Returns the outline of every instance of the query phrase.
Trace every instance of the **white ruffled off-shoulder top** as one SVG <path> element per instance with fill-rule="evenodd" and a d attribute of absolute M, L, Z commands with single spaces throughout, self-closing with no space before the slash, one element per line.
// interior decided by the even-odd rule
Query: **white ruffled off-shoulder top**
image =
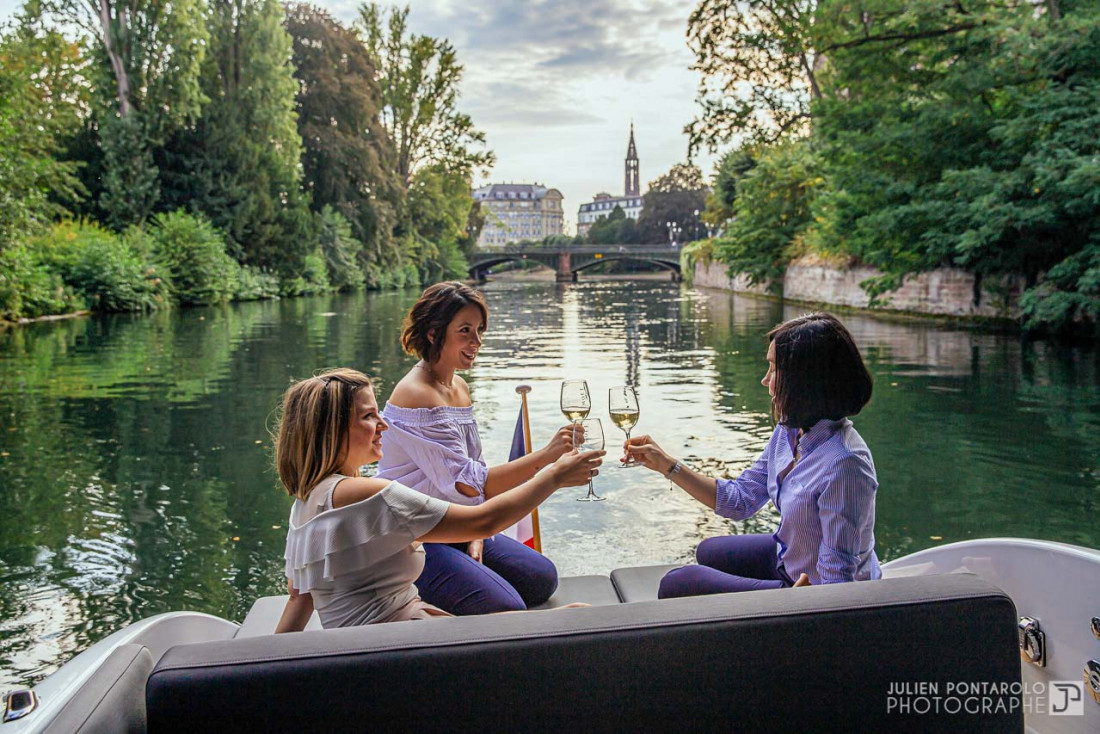
<path fill-rule="evenodd" d="M 285 555 L 285 574 L 297 590 L 311 594 L 323 628 L 340 627 L 447 615 L 420 599 L 414 583 L 424 567 L 424 551 L 416 539 L 432 530 L 446 514 L 448 503 L 413 490 L 397 482 L 392 482 L 372 497 L 340 508 L 332 508 L 333 490 L 346 476 L 334 474 L 321 481 L 305 501 L 296 500 L 291 510 Z"/>

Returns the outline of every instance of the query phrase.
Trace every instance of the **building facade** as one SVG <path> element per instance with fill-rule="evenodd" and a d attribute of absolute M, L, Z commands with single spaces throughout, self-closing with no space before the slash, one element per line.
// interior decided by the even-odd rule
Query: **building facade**
<path fill-rule="evenodd" d="M 624 196 L 614 196 L 605 192 L 598 193 L 590 203 L 581 204 L 578 210 L 577 221 L 577 234 L 584 236 L 595 222 L 610 215 L 616 206 L 622 209 L 627 218 L 637 219 L 642 210 L 643 202 L 640 190 L 640 177 L 639 162 L 634 137 L 633 125 L 631 123 L 627 154 L 624 167 Z"/>
<path fill-rule="evenodd" d="M 562 234 L 564 222 L 563 197 L 559 190 L 536 183 L 532 184 L 490 184 L 474 190 L 473 198 L 480 203 L 485 212 L 485 222 L 478 240 L 478 245 L 484 247 L 500 246 L 523 240 L 537 240 L 551 235 Z"/>

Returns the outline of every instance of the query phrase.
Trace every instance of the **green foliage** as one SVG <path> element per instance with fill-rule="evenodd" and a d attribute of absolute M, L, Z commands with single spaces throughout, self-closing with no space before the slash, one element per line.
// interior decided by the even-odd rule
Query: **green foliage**
<path fill-rule="evenodd" d="M 169 305 L 167 284 L 156 274 L 156 269 L 143 262 L 123 238 L 94 224 L 71 222 L 63 222 L 53 226 L 44 234 L 33 239 L 29 245 L 41 262 L 51 271 L 60 275 L 65 284 L 81 295 L 88 307 L 100 311 L 139 311 Z"/>
<path fill-rule="evenodd" d="M 279 277 L 273 273 L 250 266 L 242 266 L 237 273 L 237 282 L 236 289 L 233 295 L 233 301 L 251 301 L 277 298 L 282 294 Z"/>
<path fill-rule="evenodd" d="M 1100 223 L 1096 129 L 1100 119 L 1100 11 L 1082 6 L 1058 19 L 1021 7 L 991 2 L 950 9 L 931 3 L 908 4 L 904 13 L 894 13 L 898 3 L 878 2 L 876 33 L 865 39 L 860 22 L 839 10 L 828 18 L 835 29 L 834 74 L 820 107 L 819 128 L 831 190 L 816 213 L 821 222 L 812 239 L 820 248 L 855 256 L 882 269 L 885 276 L 867 284 L 873 296 L 898 285 L 906 273 L 947 265 L 965 268 L 980 275 L 1021 275 L 1037 285 L 1022 301 L 1027 327 L 1064 329 L 1082 320 L 1096 323 L 1090 245 Z M 900 47 L 894 37 L 904 33 L 914 40 Z"/>
<path fill-rule="evenodd" d="M 721 230 L 733 218 L 738 184 L 745 175 L 755 167 L 759 153 L 758 149 L 753 146 L 743 146 L 729 151 L 721 157 L 716 167 L 714 190 L 706 199 L 706 208 L 702 216 L 703 220 L 715 230 Z"/>
<path fill-rule="evenodd" d="M 64 283 L 60 275 L 49 268 L 26 246 L 18 245 L 0 251 L 0 320 L 11 321 L 79 310 L 85 307 L 83 299 Z"/>
<path fill-rule="evenodd" d="M 153 244 L 155 262 L 166 273 L 177 301 L 185 305 L 207 305 L 227 302 L 235 293 L 238 286 L 238 266 L 226 252 L 225 239 L 207 219 L 181 211 L 155 216 L 149 234 Z"/>
<path fill-rule="evenodd" d="M 151 213 L 160 195 L 158 174 L 140 117 L 134 114 L 125 118 L 108 117 L 100 129 L 104 166 L 103 190 L 100 196 L 100 206 L 106 212 L 108 223 L 118 231 L 132 225 L 141 225 Z"/>
<path fill-rule="evenodd" d="M 243 264 L 275 271 L 288 280 L 299 276 L 306 256 L 317 247 L 306 195 L 301 191 L 299 161 L 302 148 L 294 107 L 298 84 L 293 75 L 291 39 L 282 26 L 283 13 L 276 0 L 250 0 L 235 5 L 215 4 L 208 15 L 210 46 L 203 74 L 203 90 L 210 100 L 196 129 L 176 137 L 170 145 L 173 155 L 184 160 L 198 151 L 199 160 L 183 171 L 194 189 L 177 191 L 165 204 L 174 207 L 188 206 L 202 212 L 224 233 L 231 253 Z"/>
<path fill-rule="evenodd" d="M 734 221 L 716 242 L 715 251 L 722 262 L 728 264 L 731 274 L 744 273 L 755 283 L 780 280 L 804 229 L 811 220 L 811 207 L 815 190 L 823 181 L 815 170 L 815 162 L 806 140 L 783 143 L 763 150 L 756 165 L 741 178 L 734 206 Z"/>
<path fill-rule="evenodd" d="M 337 290 L 347 289 L 362 286 L 365 281 L 365 277 L 359 265 L 359 254 L 363 248 L 362 243 L 353 237 L 351 226 L 344 217 L 330 206 L 326 205 L 318 215 L 318 235 L 320 251 L 327 268 L 327 281 Z"/>
<path fill-rule="evenodd" d="M 205 99 L 198 81 L 207 43 L 202 0 L 173 0 L 170 4 L 154 0 L 95 0 L 57 0 L 52 4 L 65 22 L 86 32 L 94 53 L 88 76 L 95 94 L 93 111 L 100 124 L 99 137 L 103 150 L 103 175 L 95 194 L 111 225 L 118 230 L 146 221 L 160 197 L 158 170 L 153 158 L 157 150 L 176 131 L 195 120 Z"/>
<path fill-rule="evenodd" d="M 62 137 L 73 132 L 78 126 L 76 107 L 73 103 L 83 97 L 79 76 L 83 61 L 76 46 L 65 40 L 60 33 L 42 28 L 40 10 L 29 4 L 20 15 L 16 26 L 0 34 L 0 251 L 33 232 L 40 231 L 53 219 L 66 213 L 62 204 L 73 204 L 84 190 L 76 176 L 76 164 L 59 159 Z"/>
<path fill-rule="evenodd" d="M 466 276 L 468 264 L 461 245 L 464 238 L 473 200 L 470 194 L 471 180 L 468 173 L 449 169 L 442 165 L 432 165 L 417 171 L 408 192 L 408 211 L 412 228 L 408 250 L 413 260 L 418 263 L 423 282 L 429 282 Z"/>
<path fill-rule="evenodd" d="M 1098 317 L 1096 234 L 1100 229 L 1100 144 L 1095 132 L 1100 126 L 1100 5 L 1079 2 L 1005 3 L 988 0 L 945 5 L 937 0 L 869 0 L 865 2 L 781 0 L 744 4 L 729 0 L 704 0 L 692 17 L 688 33 L 705 76 L 701 87 L 702 117 L 690 126 L 693 148 L 719 145 L 737 136 L 748 143 L 723 157 L 705 217 L 712 226 L 734 218 L 715 250 L 720 260 L 760 281 L 780 276 L 791 254 L 810 249 L 875 265 L 883 274 L 863 284 L 874 299 L 899 286 L 908 274 L 943 266 L 961 267 L 981 277 L 1022 276 L 1030 286 L 1020 303 L 1028 329 L 1095 330 Z M 788 130 L 809 129 L 807 142 L 782 142 Z M 810 129 L 801 122 L 809 110 L 814 116 Z"/>
<path fill-rule="evenodd" d="M 643 199 L 643 209 L 637 221 L 636 240 L 641 243 L 653 244 L 670 242 L 670 231 L 680 232 L 677 242 L 695 240 L 700 230 L 699 215 L 703 212 L 708 191 L 700 170 L 692 164 L 676 164 L 668 172 L 649 184 L 649 188 Z"/>
<path fill-rule="evenodd" d="M 692 285 L 695 263 L 701 263 L 708 266 L 715 258 L 714 246 L 716 241 L 711 238 L 697 240 L 686 244 L 681 248 L 680 257 L 681 272 L 685 283 Z"/>
<path fill-rule="evenodd" d="M 616 205 L 607 217 L 602 217 L 592 224 L 587 234 L 587 244 L 634 244 L 638 239 L 637 225 L 634 219 L 627 218 L 622 208 Z"/>
<path fill-rule="evenodd" d="M 384 263 L 401 259 L 393 229 L 403 208 L 403 183 L 394 172 L 395 156 L 392 144 L 379 122 L 381 93 L 370 56 L 356 35 L 336 22 L 326 11 L 304 4 L 288 4 L 285 26 L 293 41 L 294 74 L 299 83 L 297 97 L 298 129 L 303 142 L 302 163 L 306 187 L 311 196 L 313 212 L 323 213 L 327 207 L 351 224 L 350 234 L 363 245 L 344 247 L 351 253 L 368 252 Z M 362 273 L 348 270 L 348 265 L 338 265 L 331 259 L 333 239 L 330 226 L 327 244 L 322 243 L 333 285 L 342 288 L 363 283 Z"/>
<path fill-rule="evenodd" d="M 315 295 L 331 290 L 327 272 L 327 267 L 324 256 L 318 251 L 305 257 L 302 271 L 300 276 L 294 278 L 282 280 L 280 290 L 282 295 L 290 296 Z"/>
<path fill-rule="evenodd" d="M 411 264 L 385 269 L 374 263 L 368 263 L 365 269 L 365 273 L 368 285 L 373 288 L 383 290 L 410 287 L 416 287 L 421 284 L 419 273 L 415 265 Z"/>
<path fill-rule="evenodd" d="M 735 138 L 747 138 L 755 142 L 772 143 L 789 133 L 801 136 L 808 127 L 811 97 L 821 96 L 817 80 L 818 56 L 814 49 L 814 16 L 818 0 L 701 0 L 689 18 L 687 38 L 696 58 L 693 68 L 702 73 L 697 98 L 704 114 L 685 127 L 691 154 L 703 147 L 713 150 Z"/>
<path fill-rule="evenodd" d="M 485 134 L 475 128 L 470 117 L 457 111 L 458 89 L 463 70 L 452 45 L 447 40 L 407 33 L 408 6 L 403 9 L 392 8 L 386 18 L 380 4 L 366 3 L 360 6 L 360 27 L 365 45 L 378 75 L 382 96 L 381 122 L 396 151 L 395 171 L 401 181 L 411 184 L 411 177 L 421 166 L 434 164 L 469 175 L 476 169 L 490 167 L 494 161 L 493 153 L 471 149 L 485 143 Z"/>

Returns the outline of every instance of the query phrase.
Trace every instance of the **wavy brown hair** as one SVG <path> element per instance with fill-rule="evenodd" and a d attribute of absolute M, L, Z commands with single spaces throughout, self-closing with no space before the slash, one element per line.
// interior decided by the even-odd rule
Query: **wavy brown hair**
<path fill-rule="evenodd" d="M 345 368 L 324 370 L 312 377 L 293 383 L 284 393 L 277 425 L 275 442 L 275 465 L 281 483 L 289 494 L 304 501 L 320 481 L 339 470 L 347 450 L 347 439 L 356 393 L 363 388 L 372 389 L 371 379 L 359 371 Z"/>
<path fill-rule="evenodd" d="M 438 360 L 445 341 L 447 328 L 457 312 L 471 303 L 480 309 L 485 326 L 488 326 L 489 312 L 484 296 L 478 291 L 458 281 L 437 283 L 425 289 L 404 320 L 401 338 L 401 344 L 407 354 L 416 356 L 431 364 Z"/>
<path fill-rule="evenodd" d="M 806 431 L 823 418 L 835 420 L 858 414 L 872 397 L 873 380 L 850 333 L 836 317 L 827 313 L 819 312 L 803 315 L 780 324 L 768 332 L 768 338 L 775 346 L 776 383 L 774 387 L 773 417 L 777 422 Z"/>

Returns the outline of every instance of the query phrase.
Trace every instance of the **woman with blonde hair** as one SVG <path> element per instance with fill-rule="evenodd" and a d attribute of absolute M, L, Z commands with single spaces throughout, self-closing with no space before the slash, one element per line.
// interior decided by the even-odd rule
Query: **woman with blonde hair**
<path fill-rule="evenodd" d="M 379 412 L 369 377 L 352 369 L 333 369 L 295 383 L 284 394 L 276 441 L 276 465 L 281 484 L 295 500 L 291 512 L 284 563 L 290 597 L 276 632 L 303 630 L 315 608 L 325 628 L 446 616 L 450 615 L 420 599 L 414 583 L 425 563 L 421 541 L 462 542 L 490 536 L 518 521 L 562 486 L 581 486 L 597 473 L 603 452 L 571 453 L 514 490 L 476 506 L 457 505 L 417 492 L 395 481 L 360 476 L 360 468 L 382 458 L 382 434 L 388 427 Z"/>

